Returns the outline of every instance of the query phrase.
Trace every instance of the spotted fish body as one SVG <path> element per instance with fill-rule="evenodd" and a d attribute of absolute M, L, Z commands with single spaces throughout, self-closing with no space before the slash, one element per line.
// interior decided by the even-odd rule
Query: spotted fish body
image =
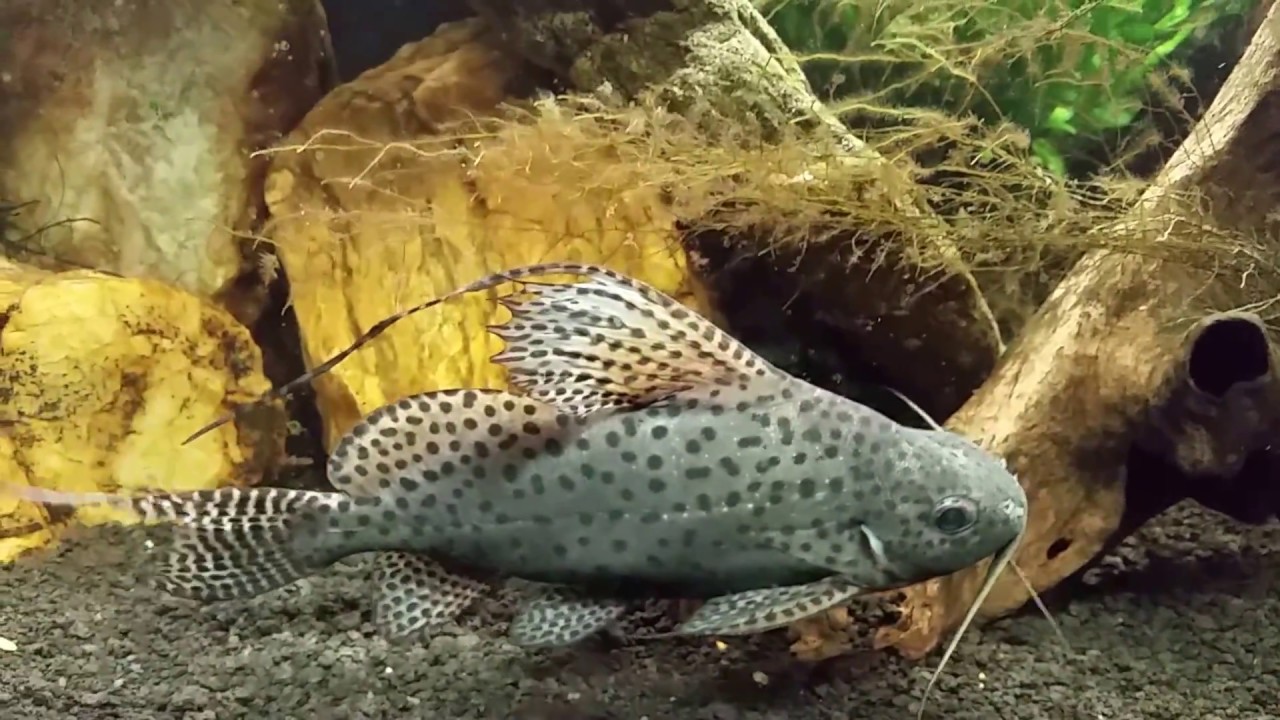
<path fill-rule="evenodd" d="M 535 581 L 597 588 L 634 587 L 689 598 L 705 598 L 762 587 L 808 583 L 838 573 L 863 588 L 891 589 L 954 567 L 948 551 L 967 561 L 996 551 L 1000 538 L 975 549 L 972 536 L 925 538 L 917 523 L 899 520 L 902 509 L 928 516 L 937 500 L 903 475 L 908 468 L 955 466 L 948 449 L 847 400 L 799 382 L 784 381 L 775 392 L 746 399 L 739 388 L 691 393 L 638 410 L 591 419 L 574 417 L 539 402 L 496 391 L 452 391 L 409 398 L 378 410 L 339 444 L 330 460 L 330 478 L 339 489 L 357 487 L 364 477 L 378 477 L 379 488 L 350 513 L 330 514 L 328 532 L 336 552 L 401 548 L 437 552 L 464 563 Z M 916 562 L 890 562 L 885 555 L 909 555 L 909 545 L 920 540 L 939 551 Z M 1014 534 L 1017 515 L 1005 507 Z M 427 418 L 458 417 L 463 421 L 440 421 Z"/>
<path fill-rule="evenodd" d="M 556 264 L 515 269 L 501 280 L 568 272 L 587 278 L 574 284 L 523 282 L 525 291 L 500 298 L 513 319 L 492 329 L 507 345 L 495 360 L 508 367 L 514 392 L 461 389 L 415 395 L 377 410 L 341 439 L 327 464 L 333 493 L 235 489 L 112 500 L 149 518 L 179 523 L 179 540 L 164 577 L 170 592 L 210 600 L 252 596 L 314 573 L 349 555 L 375 551 L 378 622 L 397 635 L 456 615 L 494 578 L 512 577 L 546 584 L 512 624 L 512 637 L 528 645 L 565 644 L 603 628 L 644 597 L 699 598 L 708 600 L 675 634 L 752 632 L 783 625 L 863 592 L 891 589 L 959 570 L 1008 546 L 1024 527 L 1025 495 L 1001 462 L 946 431 L 909 429 L 866 407 L 781 372 L 703 318 L 652 288 L 596 266 Z M 104 501 L 41 491 L 25 491 L 25 496 L 50 502 Z"/>

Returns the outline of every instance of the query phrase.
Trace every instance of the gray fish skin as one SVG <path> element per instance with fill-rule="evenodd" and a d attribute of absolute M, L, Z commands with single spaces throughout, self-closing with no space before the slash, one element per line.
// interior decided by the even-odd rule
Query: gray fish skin
<path fill-rule="evenodd" d="M 464 564 L 540 582 L 600 587 L 656 586 L 678 597 L 703 598 L 762 587 L 800 584 L 838 573 L 863 589 L 891 589 L 967 565 L 998 550 L 1018 533 L 1022 500 L 1014 483 L 978 484 L 987 494 L 974 496 L 972 476 L 983 471 L 1005 473 L 1001 466 L 983 468 L 981 451 L 965 455 L 963 445 L 896 424 L 868 408 L 796 380 L 782 383 L 775 393 L 745 400 L 740 390 L 691 394 L 641 410 L 585 419 L 571 417 L 544 404 L 496 391 L 447 392 L 411 397 L 374 413 L 333 451 L 329 473 L 336 486 L 355 468 L 383 464 L 389 487 L 325 517 L 317 565 L 356 552 L 397 550 L 440 553 Z M 957 507 L 990 507 L 977 531 L 946 534 L 932 520 L 940 499 L 958 495 Z M 472 431 L 437 423 L 433 435 L 431 418 L 445 417 L 440 408 L 482 416 L 510 401 L 521 423 L 493 421 Z M 447 452 L 450 440 L 472 451 L 470 462 L 414 463 L 411 456 L 425 445 Z M 421 418 L 407 452 L 393 449 L 404 435 L 382 436 L 376 429 L 410 427 L 409 418 Z M 518 438 L 507 452 L 498 443 Z"/>
<path fill-rule="evenodd" d="M 504 280 L 560 273 L 586 277 L 572 284 L 525 283 L 523 292 L 500 298 L 513 319 L 490 329 L 507 343 L 495 360 L 507 368 L 514 392 L 459 389 L 415 395 L 376 410 L 339 441 L 327 465 L 336 493 L 240 488 L 128 498 L 17 488 L 9 492 L 38 502 L 76 505 L 106 502 L 179 527 L 160 584 L 172 594 L 210 601 L 250 597 L 293 582 L 352 554 L 375 551 L 376 617 L 390 635 L 404 634 L 453 616 L 494 580 L 509 577 L 549 584 L 513 624 L 513 634 L 528 645 L 574 642 L 618 618 L 631 598 L 703 598 L 709 601 L 675 633 L 754 632 L 781 626 L 863 592 L 892 589 L 963 569 L 1011 544 L 1025 526 L 1026 497 L 999 460 L 952 432 L 906 428 L 869 408 L 787 375 L 700 316 L 652 288 L 600 267 L 556 263 L 507 271 Z"/>

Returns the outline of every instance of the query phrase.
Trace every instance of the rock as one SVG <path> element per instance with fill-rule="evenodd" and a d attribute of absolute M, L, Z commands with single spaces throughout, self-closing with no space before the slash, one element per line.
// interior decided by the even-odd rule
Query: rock
<path fill-rule="evenodd" d="M 236 233 L 252 233 L 259 220 L 263 161 L 249 154 L 287 132 L 323 92 L 327 41 L 323 13 L 317 0 L 242 3 L 232 0 L 121 0 L 105 4 L 58 0 L 0 2 L 0 28 L 21 28 L 0 37 L 0 204 L 31 202 L 10 220 L 7 255 L 33 264 L 41 256 L 66 264 L 164 280 L 203 297 L 220 292 L 242 270 L 242 251 Z"/>
<path fill-rule="evenodd" d="M 605 151 L 576 147 L 572 134 L 515 124 L 472 139 L 466 161 L 455 151 L 461 141 L 439 135 L 445 123 L 493 116 L 502 102 L 528 95 L 527 68 L 480 20 L 443 25 L 431 38 L 403 47 L 389 62 L 334 90 L 319 103 L 274 154 L 266 189 L 274 242 L 290 284 L 306 357 L 313 366 L 347 346 L 362 332 L 395 311 L 446 292 L 486 274 L 519 265 L 556 259 L 600 262 L 641 279 L 706 313 L 706 303 L 689 277 L 673 219 L 655 188 L 632 186 Z M 407 319 L 314 383 L 328 445 L 374 408 L 414 393 L 449 387 L 506 387 L 504 370 L 488 361 L 501 346 L 482 326 L 506 316 L 484 296 L 473 296 Z"/>
<path fill-rule="evenodd" d="M 276 405 L 186 446 L 180 444 L 184 435 L 223 413 L 229 403 L 250 399 L 271 387 L 262 373 L 260 355 L 244 327 L 211 303 L 155 280 L 121 278 L 90 271 L 46 272 L 0 259 L 0 444 L 0 477 L 7 483 L 29 484 L 66 491 L 115 491 L 121 489 L 195 490 L 253 482 L 277 466 L 283 453 L 284 417 Z M 0 563 L 20 552 L 52 542 L 61 527 L 72 517 L 86 524 L 122 519 L 118 513 L 85 505 L 69 515 L 0 495 Z"/>

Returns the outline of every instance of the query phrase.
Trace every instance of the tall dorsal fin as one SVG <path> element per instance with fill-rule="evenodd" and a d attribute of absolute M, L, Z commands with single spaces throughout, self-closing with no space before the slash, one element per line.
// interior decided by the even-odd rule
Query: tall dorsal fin
<path fill-rule="evenodd" d="M 282 398 L 327 372 L 402 319 L 467 294 L 534 277 L 549 275 L 583 275 L 589 280 L 564 286 L 538 282 L 529 302 L 505 301 L 513 311 L 552 313 L 542 318 L 556 318 L 559 323 L 583 323 L 589 319 L 610 323 L 604 346 L 613 352 L 611 340 L 631 335 L 627 344 L 619 345 L 621 355 L 608 357 L 615 364 L 625 357 L 629 366 L 642 368 L 644 376 L 636 375 L 641 392 L 617 392 L 627 378 L 597 357 L 573 357 L 570 353 L 581 352 L 580 341 L 562 348 L 546 368 L 536 363 L 550 356 L 532 355 L 544 347 L 533 335 L 523 336 L 506 323 L 508 348 L 497 357 L 520 379 L 513 380 L 517 387 L 555 400 L 551 377 L 562 387 L 566 381 L 560 373 L 575 367 L 578 374 L 573 376 L 575 392 L 591 388 L 596 399 L 578 395 L 576 409 L 621 406 L 640 398 L 647 401 L 657 398 L 642 393 L 668 394 L 706 382 L 732 383 L 734 377 L 782 376 L 781 372 L 701 316 L 656 289 L 598 265 L 577 263 L 542 263 L 488 275 L 444 295 L 397 312 L 376 323 L 351 344 L 311 370 L 249 402 L 234 406 L 229 413 L 201 428 L 183 442 L 188 443 L 266 403 Z M 641 366 L 633 355 L 641 340 L 660 348 L 670 343 L 667 353 L 658 352 Z M 542 307 L 536 299 L 563 298 L 568 295 L 578 296 L 574 311 Z M 536 333 L 536 322 L 527 313 L 519 320 Z M 575 291 L 550 293 L 545 289 L 566 287 Z M 626 323 L 632 318 L 647 320 L 634 326 Z M 607 313 L 622 313 L 609 320 Z M 589 296 L 595 303 L 584 303 Z"/>
<path fill-rule="evenodd" d="M 641 406 L 702 385 L 734 386 L 783 376 L 779 370 L 702 316 L 654 288 L 602 267 L 565 265 L 545 272 L 585 274 L 586 280 L 564 284 L 528 281 L 521 289 L 498 300 L 513 313 L 510 321 L 490 326 L 490 330 L 506 342 L 505 349 L 491 358 L 508 369 L 511 384 L 526 394 L 577 416 L 605 409 Z"/>

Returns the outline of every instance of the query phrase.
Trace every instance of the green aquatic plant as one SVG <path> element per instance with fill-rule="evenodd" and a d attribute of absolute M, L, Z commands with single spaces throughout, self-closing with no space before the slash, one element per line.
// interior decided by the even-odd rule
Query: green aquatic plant
<path fill-rule="evenodd" d="M 757 0 L 757 5 L 800 60 L 816 90 L 828 93 L 833 106 L 875 121 L 876 116 L 898 116 L 917 110 L 969 115 L 988 123 L 1013 122 L 1027 130 L 1037 161 L 1059 177 L 1068 174 L 1069 160 L 1093 153 L 1107 135 L 1136 130 L 1143 110 L 1178 109 L 1174 79 L 1186 77 L 1182 67 L 1194 49 L 1218 42 L 1256 4 L 1256 0 L 934 0 Z"/>

